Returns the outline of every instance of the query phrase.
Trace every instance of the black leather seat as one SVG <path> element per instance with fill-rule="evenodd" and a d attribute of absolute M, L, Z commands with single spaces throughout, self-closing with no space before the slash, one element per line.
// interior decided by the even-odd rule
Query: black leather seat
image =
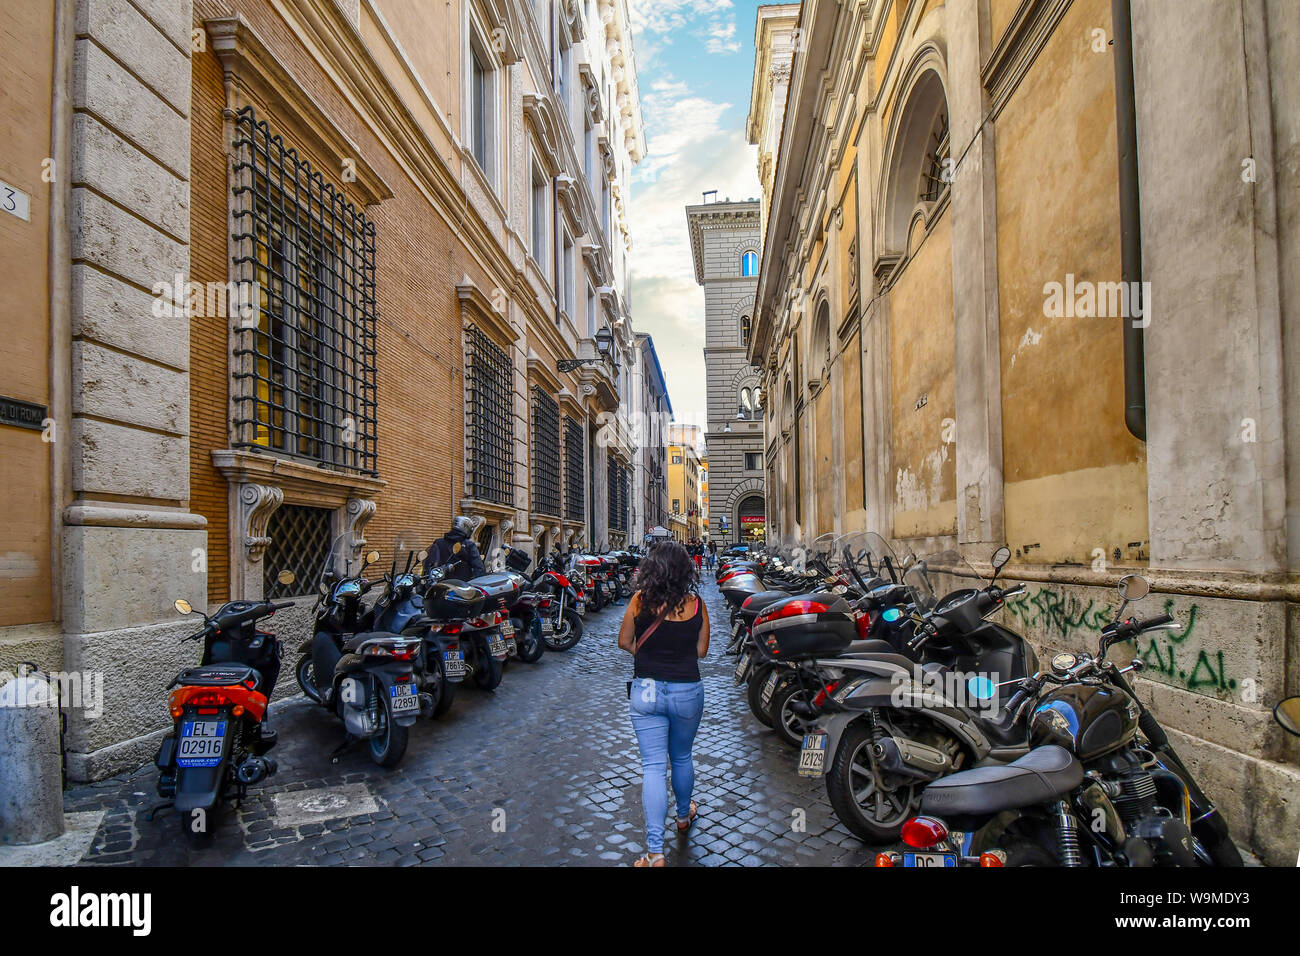
<path fill-rule="evenodd" d="M 936 815 L 986 815 L 1054 800 L 1068 793 L 1081 783 L 1084 774 L 1083 765 L 1068 751 L 1056 745 L 1045 745 L 1007 765 L 976 768 L 947 776 L 928 785 L 923 794 L 921 806 L 922 813 Z"/>
<path fill-rule="evenodd" d="M 257 670 L 247 665 L 235 663 L 205 665 L 184 670 L 175 681 L 175 685 L 194 686 L 230 686 L 243 684 L 251 678 L 256 689 L 262 682 L 262 677 Z"/>

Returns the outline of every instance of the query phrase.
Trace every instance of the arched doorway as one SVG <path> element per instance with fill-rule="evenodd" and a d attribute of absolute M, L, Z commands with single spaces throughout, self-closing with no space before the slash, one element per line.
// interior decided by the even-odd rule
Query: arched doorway
<path fill-rule="evenodd" d="M 737 506 L 737 531 L 740 542 L 752 546 L 762 544 L 766 537 L 765 499 L 762 495 L 752 494 L 742 499 Z"/>

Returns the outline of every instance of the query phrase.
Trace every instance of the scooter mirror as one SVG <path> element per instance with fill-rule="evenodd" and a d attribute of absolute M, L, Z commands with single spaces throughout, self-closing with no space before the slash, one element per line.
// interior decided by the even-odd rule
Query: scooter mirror
<path fill-rule="evenodd" d="M 1281 700 L 1275 707 L 1273 712 L 1274 718 L 1280 726 L 1290 734 L 1300 736 L 1300 696 L 1293 696 Z"/>
<path fill-rule="evenodd" d="M 380 557 L 380 553 L 376 550 L 371 550 L 366 556 L 366 565 L 372 564 L 378 561 Z"/>
<path fill-rule="evenodd" d="M 289 585 L 294 583 L 296 579 L 295 573 L 292 570 L 284 569 L 277 573 L 277 580 L 280 585 Z"/>
<path fill-rule="evenodd" d="M 189 602 L 184 599 L 178 599 L 174 602 L 174 606 L 177 611 L 182 614 L 189 614 L 193 613 L 193 608 Z"/>
<path fill-rule="evenodd" d="M 1006 565 L 1010 558 L 1011 554 L 1009 547 L 1003 546 L 994 553 L 992 560 L 992 565 L 995 572 L 999 571 Z"/>
<path fill-rule="evenodd" d="M 1143 576 L 1130 574 L 1121 578 L 1117 587 L 1120 597 L 1127 602 L 1140 601 L 1150 593 L 1150 584 Z"/>

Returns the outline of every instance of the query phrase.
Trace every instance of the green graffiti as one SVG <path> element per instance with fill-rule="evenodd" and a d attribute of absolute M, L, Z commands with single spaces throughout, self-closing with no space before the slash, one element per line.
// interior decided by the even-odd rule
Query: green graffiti
<path fill-rule="evenodd" d="M 1032 597 L 1029 593 L 1021 594 L 1007 603 L 1007 607 L 1026 629 L 1040 628 L 1049 635 L 1057 632 L 1063 639 L 1080 630 L 1097 633 L 1113 619 L 1113 607 L 1109 604 L 1099 605 L 1091 599 L 1084 603 L 1072 595 L 1067 595 L 1041 587 Z"/>
<path fill-rule="evenodd" d="M 1186 622 L 1180 631 L 1157 631 L 1144 636 L 1136 652 L 1145 666 L 1144 675 L 1197 692 L 1231 696 L 1238 686 L 1237 680 L 1229 676 L 1223 650 L 1214 651 L 1201 647 L 1195 649 L 1195 658 L 1189 667 L 1185 662 L 1194 649 L 1187 643 L 1196 630 L 1200 613 L 1199 605 L 1192 604 L 1186 613 Z M 1083 600 L 1048 588 L 1039 588 L 1035 593 L 1019 595 L 1007 603 L 1007 607 L 1024 630 L 1038 630 L 1050 638 L 1057 635 L 1064 639 L 1080 631 L 1097 633 L 1113 620 L 1115 605 Z M 1173 616 L 1174 600 L 1165 599 L 1163 611 Z M 1185 663 L 1179 664 L 1180 652 Z"/>

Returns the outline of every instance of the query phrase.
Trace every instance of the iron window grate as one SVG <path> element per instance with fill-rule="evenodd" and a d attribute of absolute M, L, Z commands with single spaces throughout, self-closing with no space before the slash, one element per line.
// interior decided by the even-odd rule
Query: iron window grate
<path fill-rule="evenodd" d="M 561 514 L 559 404 L 539 386 L 534 385 L 533 390 L 532 412 L 533 512 L 557 517 Z"/>
<path fill-rule="evenodd" d="M 629 471 L 618 459 L 611 455 L 608 459 L 607 468 L 608 500 L 608 523 L 611 531 L 627 532 L 628 527 L 629 482 L 628 481 Z"/>
<path fill-rule="evenodd" d="M 581 521 L 584 511 L 585 500 L 584 489 L 584 451 L 585 439 L 583 426 L 580 421 L 570 416 L 566 416 L 564 445 L 565 451 L 565 519 Z"/>
<path fill-rule="evenodd" d="M 298 505 L 282 505 L 273 512 L 268 522 L 267 533 L 270 540 L 263 558 L 263 579 L 265 600 L 274 600 L 290 596 L 315 593 L 319 587 L 321 573 L 331 544 L 332 510 Z M 277 579 L 279 572 L 287 569 L 295 574 L 295 582 L 283 586 Z"/>
<path fill-rule="evenodd" d="M 467 378 L 469 389 L 466 422 L 469 470 L 468 482 L 472 498 L 510 505 L 514 494 L 512 407 L 513 364 L 508 354 L 475 325 L 467 328 L 469 368 Z"/>
<path fill-rule="evenodd" d="M 375 233 L 373 224 L 262 121 L 257 120 L 251 107 L 244 107 L 236 116 L 233 173 L 235 266 L 241 309 L 233 325 L 234 447 L 266 449 L 371 475 L 377 475 Z"/>

